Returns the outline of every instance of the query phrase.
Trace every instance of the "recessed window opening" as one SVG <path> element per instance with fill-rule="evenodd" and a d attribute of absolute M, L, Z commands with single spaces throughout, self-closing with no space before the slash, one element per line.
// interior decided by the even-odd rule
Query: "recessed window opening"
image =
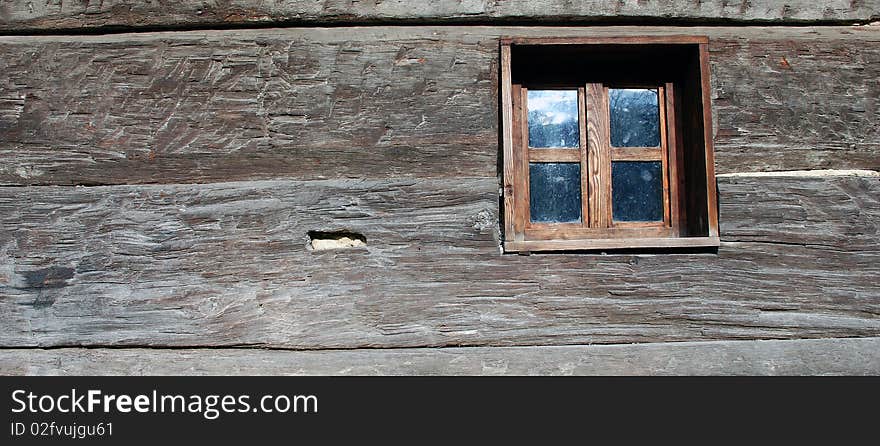
<path fill-rule="evenodd" d="M 582 39 L 506 39 L 502 41 L 502 103 L 503 109 L 505 250 L 512 251 L 718 246 L 718 230 L 708 88 L 707 39 L 700 37 L 663 37 Z"/>

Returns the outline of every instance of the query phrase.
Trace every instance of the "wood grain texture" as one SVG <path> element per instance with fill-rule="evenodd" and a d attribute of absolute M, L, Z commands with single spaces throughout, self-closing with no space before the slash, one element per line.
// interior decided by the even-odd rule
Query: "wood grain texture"
<path fill-rule="evenodd" d="M 688 204 L 685 200 L 686 193 L 684 177 L 684 152 L 683 129 L 681 120 L 676 118 L 676 113 L 668 113 L 666 125 L 670 143 L 668 147 L 668 163 L 669 169 L 668 174 L 671 180 L 669 181 L 670 199 L 669 203 L 671 227 L 672 234 L 677 236 L 686 235 L 687 210 Z M 666 109 L 671 111 L 676 110 L 677 105 L 681 100 L 681 94 L 672 82 L 666 82 L 665 87 L 666 95 L 665 99 Z"/>
<path fill-rule="evenodd" d="M 572 1 L 558 0 L 529 1 L 525 0 L 437 0 L 429 2 L 411 2 L 403 0 L 366 1 L 346 0 L 289 0 L 281 2 L 268 2 L 252 0 L 206 1 L 184 0 L 171 3 L 129 0 L 104 0 L 100 2 L 72 2 L 5 0 L 0 4 L 0 31 L 48 30 L 110 27 L 114 28 L 127 27 L 137 28 L 161 26 L 173 27 L 288 24 L 356 23 L 459 23 L 467 21 L 535 23 L 558 22 L 642 22 L 647 21 L 683 24 L 697 21 L 752 22 L 765 23 L 852 22 L 867 21 L 880 17 L 880 5 L 875 1 L 826 0 L 822 2 L 803 0 L 711 0 L 707 1 L 675 0 L 626 0 L 611 2 L 600 0 Z"/>
<path fill-rule="evenodd" d="M 676 35 L 681 29 L 641 27 L 558 28 L 474 27 L 389 27 L 156 33 L 69 37 L 0 37 L 0 172 L 0 185 L 33 185 L 187 183 L 285 178 L 296 179 L 492 176 L 499 170 L 499 36 L 612 36 L 632 34 Z M 710 36 L 718 172 L 834 168 L 880 169 L 880 124 L 876 98 L 880 95 L 880 27 L 758 28 L 693 27 L 687 32 Z"/>
<path fill-rule="evenodd" d="M 518 228 L 521 232 L 521 224 L 517 224 L 515 216 L 515 207 L 518 202 L 515 193 L 518 185 L 516 171 L 518 163 L 514 156 L 520 143 L 521 132 L 518 126 L 519 122 L 515 117 L 521 114 L 520 98 L 521 92 L 518 87 L 514 90 L 511 80 L 511 49 L 509 45 L 501 45 L 500 51 L 500 64 L 501 78 L 499 88 L 501 96 L 502 135 L 501 140 L 502 168 L 501 179 L 503 202 L 503 215 L 499 216 L 503 219 L 503 232 L 505 240 L 514 240 Z"/>
<path fill-rule="evenodd" d="M 587 113 L 587 160 L 588 170 L 585 174 L 588 176 L 589 228 L 607 228 L 611 226 L 611 174 L 610 119 L 607 113 Z M 609 110 L 608 99 L 605 85 L 597 83 L 588 83 L 585 90 L 586 94 L 585 100 L 587 109 L 598 110 Z"/>
<path fill-rule="evenodd" d="M 833 177 L 813 178 L 723 177 L 719 179 L 723 243 L 717 254 L 555 254 L 524 256 L 499 254 L 497 178 L 356 181 L 352 180 L 246 182 L 199 185 L 0 188 L 0 346 L 267 346 L 301 349 L 335 348 L 538 345 L 781 338 L 859 337 L 880 335 L 880 295 L 876 283 L 880 258 L 877 241 L 878 177 Z M 364 235 L 365 248 L 319 252 L 307 250 L 307 230 L 348 231 Z"/>
<path fill-rule="evenodd" d="M 733 177 L 718 178 L 719 188 L 725 192 L 719 197 L 721 214 L 723 240 L 752 241 L 814 245 L 837 249 L 875 251 L 880 249 L 880 177 L 803 177 L 795 179 L 788 177 Z"/>
<path fill-rule="evenodd" d="M 307 179 L 411 176 L 456 175 L 472 175 L 476 171 L 495 171 L 498 154 L 485 148 L 486 141 L 497 141 L 496 59 L 497 43 L 474 41 L 464 46 L 443 44 L 427 33 L 389 41 L 343 40 L 346 31 L 328 32 L 334 41 L 314 41 L 322 32 L 276 33 L 263 39 L 258 32 L 240 36 L 212 32 L 211 36 L 173 33 L 146 40 L 123 38 L 112 43 L 53 43 L 3 46 L 7 51 L 36 51 L 0 61 L 5 77 L 0 82 L 1 97 L 12 98 L 0 124 L 0 156 L 17 161 L 1 167 L 0 182 L 67 184 L 95 184 L 220 181 L 284 176 Z"/>
<path fill-rule="evenodd" d="M 880 144 L 880 73 L 867 74 L 880 64 L 880 28 L 876 27 L 866 52 L 857 51 L 842 40 L 816 46 L 800 46 L 793 42 L 764 40 L 750 42 L 744 39 L 724 45 L 711 44 L 709 57 L 712 73 L 712 95 L 716 161 L 719 173 L 741 171 L 778 170 L 795 170 L 795 165 L 809 165 L 811 169 L 836 169 L 859 165 L 872 170 L 880 170 Z M 837 106 L 831 103 L 837 100 L 847 101 L 847 105 Z M 741 69 L 729 70 L 741 63 Z M 818 93 L 827 98 L 819 100 Z"/>
<path fill-rule="evenodd" d="M 0 375 L 359 375 L 713 375 L 880 375 L 880 337 L 837 339 L 691 342 L 619 345 L 516 347 L 489 347 L 369 350 L 299 351 L 251 349 L 91 349 L 66 348 L 46 350 L 36 349 L 0 349 Z"/>
<path fill-rule="evenodd" d="M 708 215 L 706 215 L 706 226 L 709 237 L 719 237 L 718 209 L 715 163 L 714 132 L 712 126 L 708 123 L 714 123 L 713 117 L 711 77 L 709 65 L 709 48 L 708 43 L 701 43 L 699 47 L 700 59 L 701 98 L 704 133 L 703 155 L 705 176 L 701 174 L 695 177 L 701 179 L 705 177 L 704 185 L 706 192 L 705 196 L 708 209 Z M 692 181 L 694 177 L 689 180 L 686 178 L 685 182 Z M 693 230 L 690 225 L 687 230 Z"/>

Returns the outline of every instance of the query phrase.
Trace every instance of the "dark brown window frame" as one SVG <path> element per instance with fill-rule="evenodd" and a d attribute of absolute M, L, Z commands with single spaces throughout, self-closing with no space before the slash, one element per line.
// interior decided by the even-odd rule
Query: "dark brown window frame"
<path fill-rule="evenodd" d="M 719 235 L 712 137 L 708 55 L 708 39 L 703 36 L 643 36 L 639 37 L 566 38 L 506 38 L 501 40 L 501 82 L 504 171 L 504 247 L 506 252 L 648 248 L 718 247 Z M 514 83 L 512 73 L 512 48 L 518 45 L 534 47 L 544 45 L 686 45 L 698 52 L 698 66 L 690 87 L 700 106 L 690 107 L 689 124 L 684 124 L 675 99 L 681 100 L 681 82 L 665 81 L 636 84 L 611 80 L 579 83 L 543 81 L 539 84 Z M 614 222 L 611 217 L 611 160 L 643 160 L 660 161 L 663 174 L 663 222 Z M 579 162 L 581 167 L 581 189 L 582 215 L 580 223 L 532 223 L 529 214 L 529 162 Z M 656 88 L 659 94 L 661 133 L 661 147 L 616 149 L 611 147 L 609 131 L 608 87 Z M 540 88 L 578 90 L 580 143 L 578 148 L 532 149 L 528 148 L 527 90 L 536 86 Z M 686 145 L 683 139 L 683 124 L 687 130 L 699 134 Z M 690 163 L 695 154 L 703 158 Z"/>

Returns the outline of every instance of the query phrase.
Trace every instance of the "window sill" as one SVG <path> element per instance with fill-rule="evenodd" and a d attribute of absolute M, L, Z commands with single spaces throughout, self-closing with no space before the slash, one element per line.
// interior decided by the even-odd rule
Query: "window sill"
<path fill-rule="evenodd" d="M 654 248 L 702 248 L 720 247 L 720 237 L 669 237 L 667 238 L 633 238 L 599 239 L 561 240 L 511 241 L 504 241 L 504 252 L 511 252 L 569 251 L 578 250 L 600 250 Z"/>

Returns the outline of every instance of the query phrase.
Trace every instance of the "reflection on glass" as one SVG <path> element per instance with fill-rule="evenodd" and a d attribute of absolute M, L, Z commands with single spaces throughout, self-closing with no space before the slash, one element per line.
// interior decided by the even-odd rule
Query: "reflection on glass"
<path fill-rule="evenodd" d="M 614 221 L 663 221 L 662 195 L 662 172 L 661 162 L 657 161 L 644 162 L 640 161 L 614 161 L 612 165 L 612 213 Z"/>
<path fill-rule="evenodd" d="M 578 94 L 576 90 L 529 90 L 527 93 L 529 146 L 535 148 L 548 148 L 552 147 L 575 148 L 579 146 L 578 105 Z"/>
<path fill-rule="evenodd" d="M 615 147 L 657 147 L 660 143 L 659 107 L 657 90 L 649 89 L 609 89 L 611 144 Z"/>
<path fill-rule="evenodd" d="M 545 223 L 576 222 L 581 221 L 581 175 L 579 163 L 529 163 L 530 205 L 531 221 Z"/>

